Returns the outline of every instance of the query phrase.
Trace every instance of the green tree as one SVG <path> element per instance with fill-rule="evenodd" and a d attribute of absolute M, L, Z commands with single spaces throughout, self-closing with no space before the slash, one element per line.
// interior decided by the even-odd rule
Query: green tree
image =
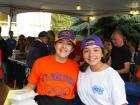
<path fill-rule="evenodd" d="M 95 20 L 90 22 L 90 32 L 91 34 L 95 34 L 101 36 L 106 40 L 109 40 L 111 35 L 112 31 L 116 29 L 121 30 L 127 38 L 128 39 L 135 40 L 133 41 L 140 42 L 140 16 L 138 15 L 134 16 L 130 15 L 114 15 L 116 16 L 103 17 L 95 21 Z M 70 27 L 78 34 L 80 33 L 81 35 L 87 35 L 87 31 L 89 27 L 88 27 L 86 23 L 88 22 L 84 21 L 83 22 L 78 20 L 77 22 L 76 20 L 76 24 L 74 24 Z M 85 33 L 86 31 L 86 34 Z"/>
<path fill-rule="evenodd" d="M 75 22 L 75 18 L 71 16 L 61 14 L 57 14 L 53 13 L 52 16 L 52 17 L 51 21 L 52 19 L 51 24 L 51 26 L 52 24 L 51 29 L 54 30 L 54 32 L 57 32 L 64 29 L 69 29 L 70 26 Z"/>

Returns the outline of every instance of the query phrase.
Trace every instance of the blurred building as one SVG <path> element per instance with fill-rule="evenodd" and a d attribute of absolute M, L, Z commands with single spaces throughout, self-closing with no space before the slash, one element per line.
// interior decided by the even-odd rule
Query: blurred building
<path fill-rule="evenodd" d="M 50 30 L 51 18 L 51 13 L 37 12 L 28 12 L 26 13 L 22 13 L 15 15 L 12 19 L 11 25 L 11 30 L 14 31 L 14 36 L 19 36 L 17 35 L 24 34 L 26 36 L 32 36 L 36 37 L 40 31 L 46 30 L 44 31 Z M 10 18 L 8 14 L 2 13 L 0 11 L 0 24 L 2 28 L 2 36 L 8 36 L 8 33 L 10 25 Z"/>

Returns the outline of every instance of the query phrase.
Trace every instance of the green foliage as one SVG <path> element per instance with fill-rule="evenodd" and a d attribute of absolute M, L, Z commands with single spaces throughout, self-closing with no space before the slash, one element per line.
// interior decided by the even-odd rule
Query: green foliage
<path fill-rule="evenodd" d="M 139 24 L 140 20 L 140 16 L 132 16 L 128 15 L 127 18 L 122 19 L 122 17 L 119 21 L 120 23 L 118 25 L 116 28 L 120 29 L 124 34 L 127 38 L 128 39 L 136 41 L 134 42 L 139 42 L 140 40 L 140 22 Z M 123 21 L 125 22 L 120 22 L 122 21 Z"/>
<path fill-rule="evenodd" d="M 89 23 L 88 22 L 84 22 L 80 24 L 77 24 L 77 25 L 70 28 L 72 30 L 75 32 L 80 32 L 82 30 L 87 29 L 85 28 L 89 27 Z"/>
<path fill-rule="evenodd" d="M 117 29 L 122 31 L 127 38 L 128 39 L 135 40 L 133 41 L 140 42 L 140 16 L 138 15 L 134 16 L 130 15 L 114 15 L 116 16 L 103 17 L 95 21 L 90 22 L 90 32 L 91 34 L 95 34 L 101 36 L 106 40 L 109 40 L 111 35 L 113 31 L 113 30 Z M 70 27 L 79 34 L 80 32 L 83 35 L 88 35 L 84 33 L 87 32 L 88 28 L 89 28 L 86 23 L 88 23 L 83 21 L 84 22 L 79 22 L 79 25 L 78 23 L 74 24 L 72 24 L 74 25 Z M 75 26 L 76 25 L 78 26 Z"/>
<path fill-rule="evenodd" d="M 52 17 L 51 21 L 52 19 L 51 24 L 52 24 L 51 29 L 55 31 L 53 32 L 57 32 L 64 29 L 68 29 L 75 21 L 75 18 L 67 15 L 59 14 L 54 14 L 53 12 Z"/>

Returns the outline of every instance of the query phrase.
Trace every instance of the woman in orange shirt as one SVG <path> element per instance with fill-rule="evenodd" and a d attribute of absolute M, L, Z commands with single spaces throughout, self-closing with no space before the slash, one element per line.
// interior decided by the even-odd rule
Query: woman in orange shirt
<path fill-rule="evenodd" d="M 35 97 L 36 102 L 37 100 L 38 105 L 71 105 L 74 98 L 75 97 L 76 85 L 77 80 L 79 71 L 79 65 L 75 62 L 67 57 L 69 57 L 69 56 L 73 51 L 75 47 L 75 37 L 74 33 L 68 30 L 64 30 L 60 31 L 56 40 L 55 41 L 55 52 L 57 52 L 53 55 L 43 57 L 36 60 L 34 64 L 30 74 L 28 78 L 28 82 L 30 82 L 23 88 L 26 90 L 34 90 L 37 85 L 37 92 L 39 95 Z"/>

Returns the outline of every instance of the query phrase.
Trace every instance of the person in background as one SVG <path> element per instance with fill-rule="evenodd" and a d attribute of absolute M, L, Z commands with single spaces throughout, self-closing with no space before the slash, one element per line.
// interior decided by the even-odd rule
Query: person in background
<path fill-rule="evenodd" d="M 125 89 L 124 85 L 125 85 L 123 80 L 121 78 L 117 71 L 115 70 L 111 67 L 101 61 L 101 60 L 103 56 L 103 52 L 104 46 L 102 41 L 99 37 L 95 35 L 92 35 L 87 37 L 82 41 L 81 48 L 85 62 L 89 65 L 84 71 L 79 72 L 78 78 L 77 87 L 78 94 L 82 102 L 86 105 L 126 105 L 127 103 Z"/>
<path fill-rule="evenodd" d="M 30 82 L 25 86 L 23 90 L 26 91 L 34 90 L 37 86 L 37 91 L 38 95 L 35 98 L 36 102 L 37 100 L 38 105 L 72 105 L 73 100 L 75 96 L 76 86 L 79 71 L 79 67 L 77 63 L 72 60 L 68 58 L 70 54 L 74 50 L 75 46 L 75 34 L 72 32 L 68 30 L 63 30 L 59 32 L 58 36 L 55 41 L 55 50 L 56 54 L 43 57 L 42 57 L 36 60 L 33 66 L 30 74 L 28 78 L 28 82 Z"/>
<path fill-rule="evenodd" d="M 135 64 L 134 64 L 130 66 L 135 68 L 132 68 L 131 73 L 132 71 L 131 75 L 132 73 L 132 80 L 128 82 L 125 82 L 126 91 L 128 103 L 131 105 L 138 105 L 138 104 L 140 101 L 140 47 L 139 45 L 136 51 L 139 51 L 136 53 L 137 55 L 135 59 Z"/>
<path fill-rule="evenodd" d="M 135 55 L 135 61 L 136 69 L 140 69 L 140 44 L 138 44 L 137 49 L 137 51 Z"/>
<path fill-rule="evenodd" d="M 16 49 L 17 50 L 19 50 L 19 54 L 18 52 L 16 59 L 25 59 L 26 57 L 25 49 L 26 43 L 26 37 L 22 34 L 20 34 L 18 38 Z"/>
<path fill-rule="evenodd" d="M 109 65 L 116 70 L 117 70 L 117 71 L 121 76 L 124 81 L 129 81 L 130 79 L 130 67 L 131 57 L 131 53 L 127 46 L 124 42 L 124 37 L 121 31 L 117 30 L 115 30 L 112 34 L 111 38 L 112 36 L 113 47 L 111 51 L 111 56 L 108 62 Z"/>
<path fill-rule="evenodd" d="M 32 42 L 36 39 L 34 37 L 28 36 L 26 39 L 26 41 L 25 52 L 27 55 L 30 49 L 32 44 Z"/>
<path fill-rule="evenodd" d="M 26 38 L 25 35 L 21 34 L 20 34 L 18 38 L 18 40 L 16 48 L 18 51 L 19 49 L 21 53 L 25 53 Z"/>
<path fill-rule="evenodd" d="M 104 50 L 105 48 L 104 53 L 104 62 L 107 63 L 111 55 L 112 45 L 112 43 L 110 41 L 106 41 L 105 43 L 105 47 Z"/>
<path fill-rule="evenodd" d="M 26 60 L 27 67 L 31 69 L 33 65 L 33 64 L 35 61 L 37 59 L 44 56 L 49 55 L 50 55 L 50 52 L 48 46 L 48 33 L 45 31 L 43 31 L 39 33 L 38 38 L 39 39 L 34 40 L 32 43 L 26 58 L 27 62 Z"/>
<path fill-rule="evenodd" d="M 136 75 L 138 85 L 140 86 L 140 67 L 136 72 L 135 76 Z"/>
<path fill-rule="evenodd" d="M 77 62 L 79 64 L 80 64 L 81 67 L 84 63 L 81 51 L 80 47 L 81 45 L 81 40 L 77 40 L 76 43 L 76 47 L 72 54 L 71 53 L 70 58 Z"/>
<path fill-rule="evenodd" d="M 52 30 L 48 30 L 50 31 L 47 31 L 49 39 L 48 46 L 51 54 L 54 54 L 55 52 L 54 43 L 55 45 L 55 34 Z"/>
<path fill-rule="evenodd" d="M 13 31 L 9 31 L 9 37 L 10 38 L 6 39 L 6 43 L 8 44 L 8 49 L 10 50 L 10 54 L 12 57 L 12 52 L 14 48 L 15 50 L 16 46 L 16 41 L 13 37 L 13 33 L 14 35 Z"/>
<path fill-rule="evenodd" d="M 5 40 L 3 39 L 1 35 L 1 32 L 2 30 L 0 25 L 0 48 L 2 52 L 2 82 L 6 84 L 7 82 L 7 65 L 8 57 L 10 54 L 8 48 L 8 46 Z"/>
<path fill-rule="evenodd" d="M 129 51 L 130 49 L 131 55 L 131 63 L 134 63 L 135 59 L 135 55 L 136 53 L 135 49 L 136 47 L 136 43 L 132 40 L 128 40 L 126 44 L 127 44 Z"/>
<path fill-rule="evenodd" d="M 137 71 L 139 71 L 140 69 L 140 45 L 139 43 L 136 50 L 137 52 L 135 54 L 135 62 L 134 67 L 136 68 L 133 68 L 133 73 L 134 77 L 132 79 L 133 82 L 138 82 L 138 80 L 136 76 Z"/>
<path fill-rule="evenodd" d="M 2 79 L 2 52 L 0 48 L 0 82 Z"/>

